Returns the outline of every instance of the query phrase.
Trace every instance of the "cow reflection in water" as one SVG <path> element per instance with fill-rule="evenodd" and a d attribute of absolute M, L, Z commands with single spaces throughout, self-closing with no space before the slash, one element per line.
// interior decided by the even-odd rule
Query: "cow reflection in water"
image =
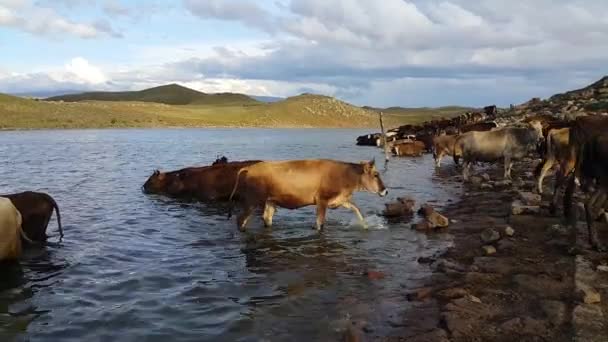
<path fill-rule="evenodd" d="M 367 191 L 383 196 L 387 195 L 387 190 L 382 181 L 373 161 L 369 162 L 351 163 L 325 159 L 314 160 L 274 161 L 261 162 L 241 169 L 238 173 L 230 199 L 238 194 L 242 212 L 238 215 L 237 222 L 238 228 L 243 232 L 246 228 L 246 224 L 254 210 L 261 207 L 265 208 L 263 218 L 265 226 L 270 227 L 274 213 L 277 207 L 296 209 L 316 204 L 316 229 L 321 230 L 324 225 L 327 207 L 333 209 L 340 207 L 351 209 L 365 226 L 365 221 L 359 209 L 352 201 L 352 196 L 355 191 Z"/>

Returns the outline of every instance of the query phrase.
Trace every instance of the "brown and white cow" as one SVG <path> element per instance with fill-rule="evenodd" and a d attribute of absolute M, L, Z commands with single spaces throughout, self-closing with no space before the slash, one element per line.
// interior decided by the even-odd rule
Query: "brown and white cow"
<path fill-rule="evenodd" d="M 388 193 L 373 162 L 351 163 L 326 159 L 315 159 L 313 160 L 265 161 L 244 168 L 239 172 L 230 199 L 238 194 L 241 211 L 237 218 L 238 228 L 242 231 L 246 230 L 246 225 L 255 208 L 260 207 L 264 208 L 263 218 L 265 226 L 271 226 L 274 213 L 277 207 L 295 209 L 316 204 L 316 230 L 321 230 L 324 225 L 327 208 L 334 209 L 340 207 L 351 209 L 365 226 L 364 219 L 359 209 L 352 201 L 352 196 L 355 191 L 367 191 L 384 196 Z M 232 216 L 232 207 L 228 216 Z"/>
<path fill-rule="evenodd" d="M 211 166 L 197 167 L 191 167 L 169 172 L 161 172 L 157 170 L 150 176 L 143 186 L 144 193 L 153 194 L 163 194 L 171 197 L 196 199 L 202 201 L 224 201 L 228 199 L 232 190 L 238 173 L 242 168 L 260 162 L 255 160 L 250 161 L 244 161 L 220 163 Z"/>
<path fill-rule="evenodd" d="M 547 134 L 545 145 L 545 149 L 543 161 L 539 167 L 538 174 L 538 191 L 541 195 L 543 192 L 543 181 L 546 174 L 555 164 L 559 164 L 559 170 L 556 175 L 556 179 L 566 175 L 571 171 L 574 166 L 574 159 L 569 148 L 569 134 L 570 128 L 562 128 L 560 129 L 552 129 Z M 556 184 L 560 183 L 558 180 Z"/>
<path fill-rule="evenodd" d="M 433 137 L 433 155 L 435 162 L 436 167 L 440 167 L 441 159 L 446 155 L 452 156 L 454 151 L 454 145 L 456 141 L 457 135 L 441 135 Z"/>

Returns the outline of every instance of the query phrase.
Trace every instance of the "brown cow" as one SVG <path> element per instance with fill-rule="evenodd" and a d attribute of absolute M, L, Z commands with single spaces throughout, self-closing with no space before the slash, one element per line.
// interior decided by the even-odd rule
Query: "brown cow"
<path fill-rule="evenodd" d="M 590 244 L 598 250 L 605 251 L 604 247 L 599 241 L 596 230 L 594 226 L 594 221 L 602 215 L 608 223 L 608 135 L 595 135 L 592 139 L 587 141 L 580 150 L 578 167 L 580 171 L 581 183 L 583 190 L 588 191 L 595 181 L 595 188 L 588 197 L 585 203 L 585 210 L 589 239 Z"/>
<path fill-rule="evenodd" d="M 547 135 L 545 146 L 546 146 L 543 161 L 540 166 L 538 172 L 538 191 L 541 195 L 543 191 L 542 189 L 543 181 L 546 174 L 554 164 L 559 163 L 560 170 L 556 175 L 556 179 L 562 175 L 568 175 L 574 166 L 574 159 L 570 152 L 569 145 L 569 128 L 562 128 L 560 129 L 552 129 Z M 556 184 L 561 183 L 560 181 L 556 181 Z"/>
<path fill-rule="evenodd" d="M 454 150 L 454 146 L 457 136 L 455 135 L 441 135 L 433 138 L 433 155 L 435 162 L 436 167 L 440 167 L 441 160 L 445 154 L 450 156 L 453 155 Z"/>
<path fill-rule="evenodd" d="M 318 231 L 323 228 L 327 208 L 334 209 L 340 207 L 351 209 L 357 216 L 361 222 L 365 225 L 364 219 L 360 211 L 351 200 L 354 191 L 366 191 L 385 196 L 388 192 L 383 183 L 373 161 L 369 162 L 353 163 L 324 159 L 314 160 L 268 161 L 258 163 L 242 169 L 237 177 L 231 196 L 231 200 L 238 190 L 242 211 L 237 218 L 237 223 L 239 230 L 244 231 L 249 218 L 256 207 L 264 207 L 263 221 L 266 227 L 271 226 L 273 215 L 277 207 L 295 209 L 315 204 L 317 209 L 316 227 Z M 228 215 L 229 219 L 232 214 L 232 208 Z"/>
<path fill-rule="evenodd" d="M 60 237 L 63 237 L 63 229 L 62 229 L 60 212 L 57 204 L 51 196 L 45 193 L 28 191 L 19 193 L 0 195 L 2 197 L 9 198 L 14 205 L 19 211 L 22 217 L 22 227 L 25 234 L 31 240 L 37 242 L 43 242 L 47 241 L 46 229 L 55 210 Z M 31 242 L 23 238 L 23 242 Z"/>
<path fill-rule="evenodd" d="M 608 117 L 598 116 L 585 116 L 583 117 L 578 117 L 570 129 L 569 140 L 569 144 L 571 152 L 575 156 L 574 171 L 569 176 L 564 198 L 564 215 L 571 225 L 575 226 L 576 217 L 572 211 L 572 198 L 575 188 L 575 182 L 576 178 L 581 179 L 581 183 L 586 185 L 595 180 L 602 186 L 602 177 L 596 172 L 591 170 L 597 170 L 590 166 L 594 163 L 598 163 L 603 166 L 603 159 L 596 159 L 602 154 L 603 148 L 599 148 L 603 143 L 596 138 L 604 136 L 608 127 Z M 589 241 L 592 246 L 598 249 L 602 249 L 592 225 L 588 221 Z M 596 207 L 597 205 L 588 202 L 587 204 Z M 597 197 L 594 201 L 598 201 Z"/>
<path fill-rule="evenodd" d="M 497 123 L 493 121 L 489 121 L 491 122 L 480 122 L 467 125 L 460 128 L 460 133 L 464 133 L 472 131 L 489 131 L 493 129 L 498 127 Z"/>
<path fill-rule="evenodd" d="M 170 172 L 161 172 L 157 170 L 150 176 L 143 186 L 143 192 L 151 194 L 163 194 L 171 197 L 188 198 L 193 198 L 202 201 L 223 201 L 228 199 L 236 178 L 237 174 L 241 168 L 251 165 L 260 161 L 253 160 L 247 161 L 221 163 L 210 166 L 200 167 L 192 167 Z"/>
<path fill-rule="evenodd" d="M 393 146 L 392 151 L 396 156 L 421 156 L 425 149 L 425 145 L 423 142 L 415 140 L 416 141 L 406 142 L 400 143 Z"/>

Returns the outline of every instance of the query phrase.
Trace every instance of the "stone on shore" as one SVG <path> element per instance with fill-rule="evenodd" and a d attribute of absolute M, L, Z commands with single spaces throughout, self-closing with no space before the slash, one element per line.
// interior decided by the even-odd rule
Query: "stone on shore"
<path fill-rule="evenodd" d="M 497 251 L 495 247 L 491 245 L 486 245 L 482 247 L 483 250 L 485 255 L 492 255 L 496 253 Z"/>
<path fill-rule="evenodd" d="M 491 228 L 486 228 L 481 234 L 481 240 L 485 243 L 491 243 L 499 240 L 500 238 L 500 234 L 495 230 Z"/>
<path fill-rule="evenodd" d="M 505 226 L 504 232 L 505 236 L 512 237 L 514 235 L 515 231 L 512 227 L 508 226 L 506 228 Z"/>
<path fill-rule="evenodd" d="M 519 191 L 517 195 L 518 195 L 519 200 L 526 206 L 539 206 L 541 202 L 541 195 L 539 194 L 534 193 L 525 191 Z"/>
<path fill-rule="evenodd" d="M 516 200 L 512 203 L 511 207 L 511 211 L 512 215 L 536 215 L 540 213 L 540 206 L 525 205 L 521 202 L 522 201 Z"/>

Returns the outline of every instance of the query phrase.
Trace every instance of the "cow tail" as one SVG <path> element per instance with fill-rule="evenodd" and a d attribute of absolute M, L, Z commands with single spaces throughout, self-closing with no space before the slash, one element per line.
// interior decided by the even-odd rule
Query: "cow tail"
<path fill-rule="evenodd" d="M 238 171 L 233 189 L 228 200 L 229 202 L 228 214 L 227 219 L 229 219 L 232 217 L 232 213 L 234 205 L 234 196 L 237 190 L 241 173 L 243 172 L 247 172 L 247 168 L 243 168 Z"/>
<path fill-rule="evenodd" d="M 56 213 L 57 220 L 59 233 L 60 233 L 60 237 L 63 238 L 64 236 L 63 230 L 61 222 L 61 218 L 60 211 L 58 205 L 54 199 L 49 195 L 47 195 L 49 201 L 50 201 L 54 208 Z"/>

